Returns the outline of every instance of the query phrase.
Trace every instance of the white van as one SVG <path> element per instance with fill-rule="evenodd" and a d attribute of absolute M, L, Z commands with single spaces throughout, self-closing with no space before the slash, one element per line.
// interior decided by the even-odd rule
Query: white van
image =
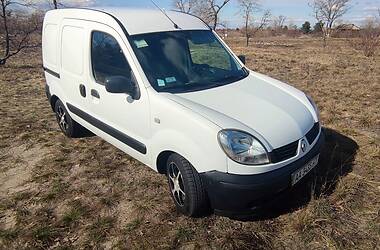
<path fill-rule="evenodd" d="M 294 186 L 317 165 L 323 137 L 316 106 L 312 100 L 302 92 L 284 83 L 247 69 L 242 62 L 208 25 L 196 17 L 175 11 L 120 9 L 66 9 L 49 11 L 46 15 L 43 27 L 43 63 L 47 85 L 46 92 L 61 129 L 67 137 L 78 137 L 86 129 L 99 136 L 156 171 L 167 176 L 170 191 L 177 209 L 186 215 L 195 216 L 201 214 L 210 207 L 217 212 L 227 214 L 239 214 L 253 211 L 261 202 Z"/>

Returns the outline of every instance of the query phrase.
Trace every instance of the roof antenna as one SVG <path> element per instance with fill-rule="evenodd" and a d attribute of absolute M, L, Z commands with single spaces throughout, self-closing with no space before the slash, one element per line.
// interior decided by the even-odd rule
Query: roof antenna
<path fill-rule="evenodd" d="M 154 5 L 156 7 L 171 21 L 174 26 L 175 29 L 180 29 L 180 27 L 169 17 L 165 11 L 166 10 L 161 9 L 154 1 L 155 0 L 151 0 L 151 1 Z"/>

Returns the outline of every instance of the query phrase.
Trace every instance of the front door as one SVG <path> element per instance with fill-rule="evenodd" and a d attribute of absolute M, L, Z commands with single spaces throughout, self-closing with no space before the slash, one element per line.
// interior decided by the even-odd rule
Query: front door
<path fill-rule="evenodd" d="M 90 51 L 90 72 L 88 81 L 90 84 L 90 110 L 96 124 L 94 124 L 105 139 L 123 150 L 130 155 L 148 165 L 148 139 L 150 136 L 150 111 L 148 95 L 143 83 L 136 81 L 136 73 L 131 66 L 132 58 L 129 50 L 122 38 L 114 29 L 108 26 L 97 23 L 92 23 L 91 26 L 89 41 Z M 140 91 L 140 97 L 137 101 L 127 94 L 115 94 L 107 92 L 105 85 L 105 79 L 112 76 L 122 76 L 132 81 Z"/>

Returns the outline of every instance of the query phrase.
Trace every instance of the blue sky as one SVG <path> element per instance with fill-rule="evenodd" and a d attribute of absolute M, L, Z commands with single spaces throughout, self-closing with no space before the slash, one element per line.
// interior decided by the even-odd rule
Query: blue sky
<path fill-rule="evenodd" d="M 311 8 L 308 4 L 309 0 L 261 0 L 262 9 L 269 9 L 274 16 L 283 15 L 287 17 L 287 24 L 291 23 L 294 24 L 299 25 L 308 19 L 312 24 L 316 22 L 312 14 Z M 372 16 L 376 13 L 375 9 L 380 8 L 380 0 L 351 0 L 350 4 L 351 8 L 349 12 L 344 16 L 343 21 L 347 23 L 355 23 L 360 25 L 367 17 Z M 94 5 L 99 6 L 122 6 L 145 7 L 153 7 L 149 0 L 83 0 L 86 2 L 95 2 Z M 228 22 L 229 26 L 234 27 L 238 26 L 242 21 L 238 13 L 239 11 L 236 0 L 232 0 L 225 8 L 222 13 L 222 19 Z M 157 4 L 166 9 L 173 9 L 172 0 L 156 0 Z"/>

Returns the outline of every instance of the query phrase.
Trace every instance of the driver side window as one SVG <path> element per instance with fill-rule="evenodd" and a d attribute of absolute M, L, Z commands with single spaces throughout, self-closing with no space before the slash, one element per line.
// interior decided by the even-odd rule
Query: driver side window
<path fill-rule="evenodd" d="M 123 76 L 129 79 L 131 78 L 131 69 L 121 48 L 115 38 L 108 34 L 103 32 L 97 31 L 93 31 L 91 37 L 91 58 L 93 75 L 95 80 L 98 84 L 105 85 L 105 78 L 113 76 Z"/>

